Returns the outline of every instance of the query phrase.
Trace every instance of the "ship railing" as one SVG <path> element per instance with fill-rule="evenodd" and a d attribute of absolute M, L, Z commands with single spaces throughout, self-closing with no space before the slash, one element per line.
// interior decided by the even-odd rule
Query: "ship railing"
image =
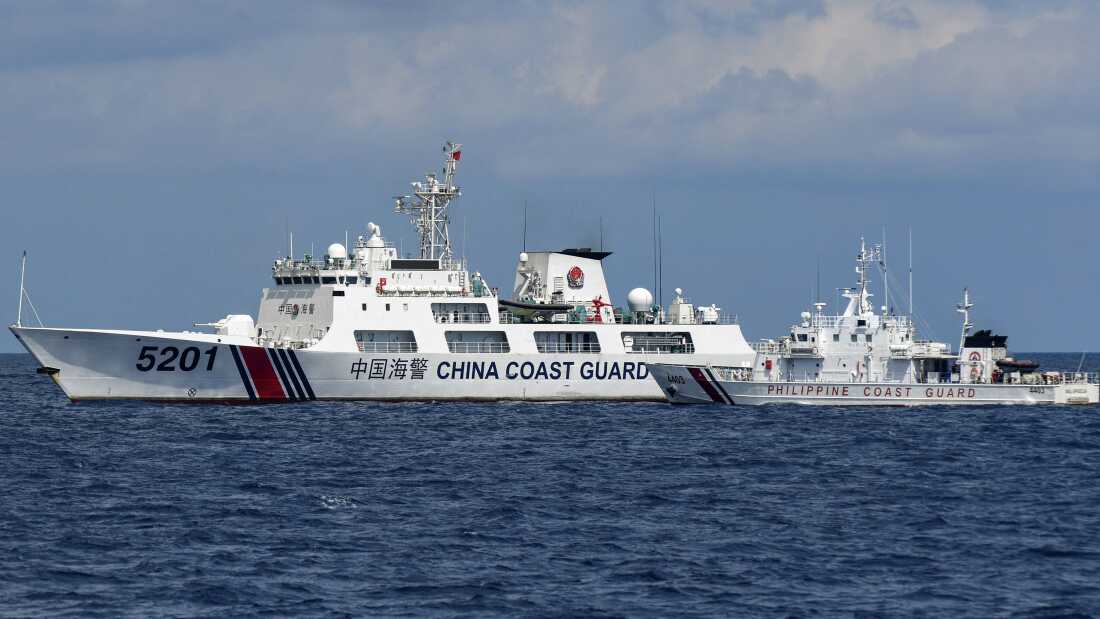
<path fill-rule="evenodd" d="M 601 353 L 601 346 L 599 343 L 586 343 L 584 342 L 576 343 L 536 342 L 538 352 L 543 353 Z"/>
<path fill-rule="evenodd" d="M 1091 384 L 1100 383 L 1100 373 L 1096 372 L 1062 372 L 1060 376 L 1060 381 L 1065 384 Z"/>
<path fill-rule="evenodd" d="M 811 321 L 811 325 L 815 327 L 830 328 L 835 328 L 841 325 L 843 320 L 844 320 L 848 317 L 829 315 L 813 315 Z"/>
<path fill-rule="evenodd" d="M 913 356 L 931 356 L 950 355 L 951 351 L 950 347 L 944 343 L 928 341 L 915 341 L 909 349 L 909 353 Z"/>
<path fill-rule="evenodd" d="M 506 342 L 448 342 L 449 351 L 453 353 L 510 353 L 510 345 Z"/>
<path fill-rule="evenodd" d="M 695 354 L 695 348 L 693 344 L 685 344 L 673 346 L 653 345 L 646 346 L 637 344 L 626 348 L 626 353 L 631 354 L 653 354 L 657 355 L 678 354 Z"/>
<path fill-rule="evenodd" d="M 672 325 L 723 325 L 738 324 L 738 316 L 735 314 L 721 314 L 714 318 L 705 320 L 696 314 L 691 320 L 683 321 L 674 321 L 667 319 L 657 324 Z M 630 322 L 626 320 L 622 322 Z"/>
<path fill-rule="evenodd" d="M 857 316 L 828 315 L 820 314 L 811 316 L 810 322 L 811 326 L 823 328 L 836 328 L 844 326 L 854 327 L 858 325 L 857 321 L 861 319 Z M 891 315 L 886 317 L 878 316 L 878 320 L 874 323 L 879 325 L 886 324 L 901 328 L 906 328 L 912 325 L 908 316 Z"/>
<path fill-rule="evenodd" d="M 433 312 L 434 322 L 441 323 L 491 323 L 492 314 L 487 313 L 471 313 L 449 312 Z"/>
<path fill-rule="evenodd" d="M 771 354 L 780 354 L 783 350 L 783 345 L 779 342 L 766 340 L 764 341 L 751 342 L 749 345 L 756 353 Z"/>
<path fill-rule="evenodd" d="M 414 353 L 418 351 L 417 342 L 369 342 L 357 341 L 357 345 L 359 352 L 375 352 L 398 353 Z"/>
<path fill-rule="evenodd" d="M 323 259 L 299 260 L 298 259 L 290 260 L 284 259 L 278 262 L 273 266 L 273 270 L 284 272 L 326 270 L 330 269 L 337 270 L 352 270 L 358 268 L 360 262 L 353 257 L 342 259 L 335 259 L 327 262 Z"/>
<path fill-rule="evenodd" d="M 702 320 L 696 316 L 694 324 L 737 324 L 737 313 L 719 313 L 717 318 L 713 320 Z"/>
<path fill-rule="evenodd" d="M 711 366 L 711 369 L 720 380 L 732 382 L 751 382 L 753 379 L 753 368 L 741 368 L 722 366 Z"/>

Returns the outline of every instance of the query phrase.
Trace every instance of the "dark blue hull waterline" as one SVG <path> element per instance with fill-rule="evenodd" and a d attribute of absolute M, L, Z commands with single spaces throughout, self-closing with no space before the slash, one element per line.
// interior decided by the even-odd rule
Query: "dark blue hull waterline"
<path fill-rule="evenodd" d="M 0 356 L 0 497 L 0 615 L 150 616 L 349 615 L 776 616 L 1069 616 L 1100 615 L 1100 410 L 1094 407 L 899 409 L 675 407 L 661 404 L 407 404 L 314 402 L 276 406 L 167 405 L 123 402 L 71 404 L 25 355 Z M 1077 355 L 1035 355 L 1047 367 L 1076 369 Z"/>

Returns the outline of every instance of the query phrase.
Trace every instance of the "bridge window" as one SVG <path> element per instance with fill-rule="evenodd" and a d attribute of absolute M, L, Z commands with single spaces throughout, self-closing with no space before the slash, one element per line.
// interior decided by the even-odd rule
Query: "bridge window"
<path fill-rule="evenodd" d="M 510 353 L 510 346 L 506 334 L 501 331 L 447 331 L 445 334 L 450 352 L 455 353 Z"/>
<path fill-rule="evenodd" d="M 293 277 L 292 280 L 293 284 L 302 284 L 302 278 L 300 277 Z"/>
<path fill-rule="evenodd" d="M 357 279 L 359 279 L 355 276 L 347 276 L 345 280 L 348 285 L 353 285 L 357 283 Z"/>
<path fill-rule="evenodd" d="M 326 276 L 321 278 L 321 283 L 323 284 L 332 285 L 336 283 L 336 277 L 330 276 Z"/>
<path fill-rule="evenodd" d="M 534 334 L 537 349 L 541 353 L 600 353 L 601 349 L 597 334 L 593 332 L 569 331 L 539 331 Z"/>
<path fill-rule="evenodd" d="M 418 350 L 415 336 L 412 331 L 392 330 L 355 330 L 354 335 L 358 350 L 362 352 L 410 353 Z"/>

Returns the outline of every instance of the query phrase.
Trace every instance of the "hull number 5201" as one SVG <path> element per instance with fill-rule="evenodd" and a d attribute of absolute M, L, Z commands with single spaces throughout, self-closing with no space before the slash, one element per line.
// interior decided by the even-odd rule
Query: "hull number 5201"
<path fill-rule="evenodd" d="M 187 347 L 182 349 L 172 346 L 159 347 L 155 346 L 143 346 L 138 356 L 138 362 L 134 365 L 139 371 L 146 372 L 153 370 L 160 371 L 192 371 L 199 367 L 201 359 L 206 356 L 205 370 L 210 372 L 213 368 L 217 349 L 216 345 L 202 352 L 196 347 Z"/>

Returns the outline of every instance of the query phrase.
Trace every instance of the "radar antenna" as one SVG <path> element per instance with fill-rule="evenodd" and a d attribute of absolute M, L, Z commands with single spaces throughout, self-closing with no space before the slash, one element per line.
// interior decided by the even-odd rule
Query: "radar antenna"
<path fill-rule="evenodd" d="M 419 235 L 420 259 L 437 259 L 441 261 L 441 266 L 449 266 L 454 255 L 449 237 L 449 222 L 448 209 L 450 202 L 461 195 L 459 187 L 454 184 L 455 171 L 461 156 L 461 144 L 447 142 L 442 149 L 445 155 L 442 181 L 438 179 L 435 173 L 428 173 L 423 181 L 411 182 L 414 196 L 395 196 L 395 212 L 409 215 Z"/>

